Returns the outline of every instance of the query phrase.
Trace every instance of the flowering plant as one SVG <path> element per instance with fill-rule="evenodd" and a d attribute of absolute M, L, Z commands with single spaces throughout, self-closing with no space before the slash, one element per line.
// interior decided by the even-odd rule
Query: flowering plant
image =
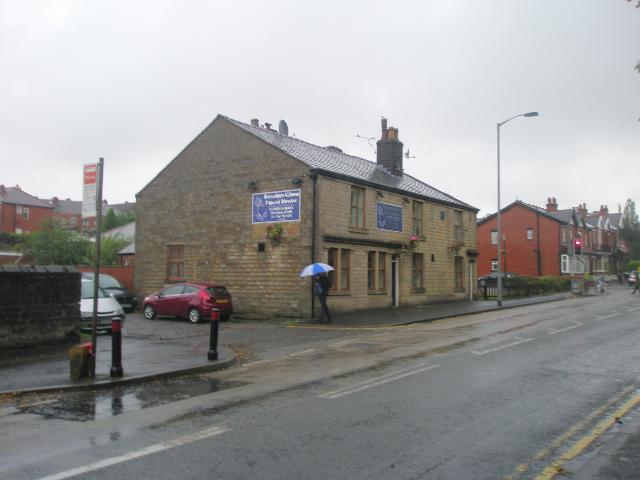
<path fill-rule="evenodd" d="M 270 240 L 275 243 L 281 243 L 283 236 L 283 229 L 281 224 L 277 224 L 273 225 L 267 225 L 265 233 L 265 239 Z"/>
<path fill-rule="evenodd" d="M 408 243 L 408 248 L 413 249 L 417 247 L 418 243 L 418 238 L 416 234 L 412 234 L 409 236 Z"/>

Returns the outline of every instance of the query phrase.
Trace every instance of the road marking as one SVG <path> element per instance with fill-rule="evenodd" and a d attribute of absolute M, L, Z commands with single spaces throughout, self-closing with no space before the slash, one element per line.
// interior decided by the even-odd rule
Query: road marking
<path fill-rule="evenodd" d="M 307 353 L 309 353 L 315 351 L 315 349 L 311 348 L 313 349 L 310 349 L 302 351 L 289 354 L 289 356 L 294 356 L 303 355 Z"/>
<path fill-rule="evenodd" d="M 257 361 L 246 363 L 241 365 L 241 367 L 246 367 L 258 365 L 271 361 L 271 360 L 266 359 L 264 360 Z"/>
<path fill-rule="evenodd" d="M 628 312 L 633 312 L 639 310 L 640 310 L 640 306 L 638 307 L 636 307 L 628 309 Z"/>
<path fill-rule="evenodd" d="M 192 434 L 177 438 L 173 440 L 152 445 L 139 450 L 122 455 L 106 459 L 90 464 L 41 478 L 38 480 L 62 480 L 122 463 L 145 456 L 156 453 L 200 440 L 219 435 L 229 430 L 224 427 L 217 426 Z"/>
<path fill-rule="evenodd" d="M 346 340 L 334 343 L 329 346 L 331 346 L 333 347 L 347 344 L 357 342 L 362 340 L 356 339 L 352 339 L 350 340 Z"/>
<path fill-rule="evenodd" d="M 552 329 L 547 329 L 549 330 L 549 334 L 552 335 L 568 331 L 575 328 L 582 326 L 584 326 L 584 324 L 578 321 L 577 321 L 569 320 L 575 324 L 575 325 L 567 327 L 563 329 L 558 330 Z"/>
<path fill-rule="evenodd" d="M 500 350 L 514 346 L 534 340 L 533 338 L 529 338 L 521 339 L 518 337 L 513 337 L 518 339 L 518 341 L 514 342 L 504 345 L 487 350 L 480 352 L 474 350 L 474 351 L 471 352 L 479 356 L 494 352 Z"/>
<path fill-rule="evenodd" d="M 621 313 L 619 312 L 615 312 L 611 314 L 606 316 L 596 317 L 597 320 L 602 320 L 610 318 L 621 315 Z"/>
<path fill-rule="evenodd" d="M 612 426 L 640 403 L 640 392 L 631 398 L 626 402 L 616 411 L 612 413 L 599 423 L 586 435 L 581 438 L 555 461 L 543 470 L 541 474 L 535 477 L 535 480 L 552 480 L 562 469 L 563 465 L 577 456 L 596 440 Z"/>
<path fill-rule="evenodd" d="M 379 377 L 355 384 L 345 388 L 319 395 L 319 398 L 333 399 L 352 394 L 397 380 L 420 373 L 425 372 L 440 367 L 440 365 L 421 366 L 419 365 L 399 370 Z"/>
<path fill-rule="evenodd" d="M 612 398 L 585 417 L 573 425 L 561 435 L 557 437 L 546 447 L 535 454 L 529 462 L 518 465 L 515 470 L 518 474 L 528 470 L 532 467 L 529 463 L 538 462 L 551 455 L 553 451 L 559 448 L 580 431 L 584 429 L 598 417 L 610 409 L 612 405 L 617 404 L 630 394 L 636 387 L 632 385 L 626 388 L 621 392 Z M 514 475 L 508 475 L 502 480 L 513 480 Z"/>

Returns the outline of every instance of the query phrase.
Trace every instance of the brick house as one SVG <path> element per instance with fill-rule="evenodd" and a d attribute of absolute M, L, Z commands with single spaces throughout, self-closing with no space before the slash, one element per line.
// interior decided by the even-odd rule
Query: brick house
<path fill-rule="evenodd" d="M 545 209 L 519 201 L 514 202 L 501 210 L 502 240 L 503 260 L 501 270 L 527 276 L 558 275 L 587 272 L 596 273 L 611 272 L 609 265 L 609 257 L 614 251 L 613 245 L 619 243 L 604 206 L 599 213 L 589 215 L 584 203 L 576 208 L 559 210 L 556 198 L 548 198 Z M 496 213 L 478 221 L 478 275 L 485 275 L 497 269 L 497 230 Z M 572 258 L 572 240 L 578 237 L 583 238 L 583 249 L 581 257 Z"/>
<path fill-rule="evenodd" d="M 284 121 L 278 131 L 253 119 L 250 125 L 220 115 L 147 185 L 136 197 L 136 291 L 141 296 L 162 288 L 166 283 L 184 280 L 216 281 L 225 284 L 232 294 L 236 311 L 243 314 L 309 316 L 315 303 L 310 279 L 302 279 L 297 275 L 306 264 L 319 261 L 334 265 L 330 303 L 331 311 L 340 312 L 468 298 L 474 288 L 475 230 L 477 209 L 402 172 L 403 146 L 397 131 L 383 118 L 376 163 L 346 154 L 336 147 L 320 147 L 288 135 Z"/>
<path fill-rule="evenodd" d="M 43 220 L 52 218 L 54 214 L 53 209 L 47 202 L 39 199 L 23 191 L 19 186 L 13 187 L 6 187 L 0 184 L 0 232 L 11 233 L 26 233 L 38 231 Z"/>

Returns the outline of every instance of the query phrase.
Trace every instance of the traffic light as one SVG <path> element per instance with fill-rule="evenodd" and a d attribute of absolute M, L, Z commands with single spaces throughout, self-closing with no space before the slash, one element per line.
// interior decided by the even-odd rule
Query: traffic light
<path fill-rule="evenodd" d="M 580 238 L 575 238 L 574 241 L 574 254 L 577 255 L 582 255 L 583 240 Z"/>

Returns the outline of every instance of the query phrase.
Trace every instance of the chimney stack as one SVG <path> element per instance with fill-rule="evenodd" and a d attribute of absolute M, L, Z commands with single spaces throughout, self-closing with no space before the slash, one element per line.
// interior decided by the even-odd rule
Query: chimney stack
<path fill-rule="evenodd" d="M 377 143 L 377 163 L 394 175 L 399 176 L 403 176 L 403 144 L 399 140 L 398 129 L 393 127 L 387 127 L 387 119 L 383 117 L 381 121 L 382 133 L 381 138 Z"/>
<path fill-rule="evenodd" d="M 547 200 L 546 211 L 549 212 L 554 212 L 558 210 L 556 198 L 554 197 L 549 197 Z"/>
<path fill-rule="evenodd" d="M 0 184 L 0 197 L 4 197 L 7 193 L 5 186 L 2 184 Z"/>
<path fill-rule="evenodd" d="M 251 126 L 258 128 L 259 128 L 259 119 L 256 118 L 252 118 L 250 122 L 251 122 Z"/>
<path fill-rule="evenodd" d="M 608 214 L 608 206 L 606 205 L 601 205 L 600 208 L 600 215 L 603 216 L 607 216 Z"/>

